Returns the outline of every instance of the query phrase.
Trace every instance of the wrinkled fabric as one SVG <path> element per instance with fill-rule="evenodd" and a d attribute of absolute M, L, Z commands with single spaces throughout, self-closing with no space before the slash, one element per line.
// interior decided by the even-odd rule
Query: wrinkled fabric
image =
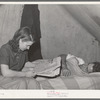
<path fill-rule="evenodd" d="M 16 78 L 18 77 L 12 78 L 6 78 L 2 76 L 0 76 L 0 89 L 5 89 L 3 90 L 8 89 L 6 90 L 11 89 L 25 89 L 23 90 L 30 89 L 40 89 L 40 84 L 33 78 Z"/>

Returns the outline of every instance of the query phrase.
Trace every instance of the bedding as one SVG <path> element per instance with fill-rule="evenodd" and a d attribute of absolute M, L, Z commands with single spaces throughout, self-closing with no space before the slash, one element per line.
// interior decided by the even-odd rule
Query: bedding
<path fill-rule="evenodd" d="M 74 58 L 76 57 L 72 58 L 71 58 L 67 60 L 67 66 L 71 71 L 71 75 L 66 77 L 62 76 L 57 77 L 55 78 L 47 79 L 47 78 L 42 80 L 38 80 L 41 86 L 41 89 L 47 90 L 47 89 L 51 90 L 49 89 L 58 89 L 63 90 L 70 89 L 74 90 L 74 89 L 78 90 L 76 89 L 81 89 L 81 90 L 85 89 L 90 90 L 88 89 L 93 90 L 98 89 L 99 91 L 100 87 L 100 73 L 98 72 L 99 73 L 94 73 L 88 74 L 82 71 L 79 67 L 77 63 L 77 60 Z"/>
<path fill-rule="evenodd" d="M 60 74 L 61 62 L 61 57 L 55 57 L 57 58 L 49 59 L 40 59 L 32 62 L 33 65 L 34 66 L 30 67 L 25 66 L 22 70 L 22 71 L 26 71 L 33 70 L 36 74 L 36 75 L 40 76 L 49 77 L 54 77 L 59 75 Z"/>
<path fill-rule="evenodd" d="M 17 77 L 13 78 L 15 77 L 10 78 L 12 77 L 9 78 L 9 77 L 4 78 L 3 76 L 0 76 L 0 90 L 12 90 L 10 89 L 15 90 L 13 89 L 19 90 L 21 89 L 25 90 L 30 89 L 37 90 L 35 89 L 40 89 L 40 85 L 39 82 L 38 82 L 35 80 L 31 78 L 26 78 L 22 77 L 24 78 Z"/>
<path fill-rule="evenodd" d="M 71 75 L 64 77 L 66 76 L 57 76 L 53 78 L 39 77 L 36 78 L 36 79 L 39 83 L 40 84 L 36 83 L 37 86 L 36 87 L 39 85 L 40 85 L 39 91 L 40 90 L 51 90 L 49 89 L 55 90 L 59 90 L 57 89 L 64 90 L 81 90 L 79 89 L 84 90 L 99 90 L 100 88 L 100 73 L 98 72 L 93 73 L 89 74 L 82 71 L 78 65 L 76 57 L 72 57 L 72 58 L 67 59 L 66 63 L 68 68 L 71 72 Z M 22 81 L 21 79 L 23 78 L 18 78 L 17 82 L 15 77 L 15 81 L 14 78 L 10 78 L 12 79 L 10 81 L 9 78 L 5 80 L 5 85 L 2 81 L 0 84 L 1 85 L 4 87 L 0 87 L 0 89 L 28 89 L 25 87 L 30 86 L 29 88 L 31 89 L 32 88 L 29 83 L 29 81 L 24 84 L 24 77 Z M 9 80 L 10 82 L 12 84 L 9 84 Z M 33 86 L 34 86 L 34 84 L 30 84 Z M 1 81 L 4 80 L 3 78 Z"/>
<path fill-rule="evenodd" d="M 69 90 L 73 89 L 71 90 L 77 89 L 75 90 L 79 89 L 83 89 L 81 90 L 85 89 L 89 90 L 90 88 L 90 90 L 95 89 L 100 89 L 100 77 L 93 77 L 95 76 L 91 77 L 83 76 L 84 77 L 80 76 L 73 76 L 65 77 L 61 76 L 63 77 L 59 77 L 52 79 L 41 80 L 40 83 L 41 85 L 41 89 L 46 89 L 46 90 L 50 89 L 48 90 L 53 89 L 57 89 L 55 90 L 59 89 L 62 90 L 71 89 Z"/>

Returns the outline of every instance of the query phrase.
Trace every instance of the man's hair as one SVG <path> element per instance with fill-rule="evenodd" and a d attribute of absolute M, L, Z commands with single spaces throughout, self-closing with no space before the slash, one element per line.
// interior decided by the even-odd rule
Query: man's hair
<path fill-rule="evenodd" d="M 17 30 L 15 33 L 13 37 L 13 41 L 14 40 L 18 43 L 21 38 L 23 42 L 24 41 L 33 41 L 33 38 L 31 33 L 31 29 L 30 28 L 26 26 L 27 27 L 23 27 Z"/>
<path fill-rule="evenodd" d="M 95 62 L 91 63 L 94 64 L 93 67 L 93 72 L 100 72 L 100 62 Z"/>

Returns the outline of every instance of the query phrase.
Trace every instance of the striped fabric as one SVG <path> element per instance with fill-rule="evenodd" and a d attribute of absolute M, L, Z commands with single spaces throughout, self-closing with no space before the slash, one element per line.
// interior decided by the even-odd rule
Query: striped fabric
<path fill-rule="evenodd" d="M 70 68 L 72 74 L 71 76 L 67 76 L 67 77 L 62 76 L 55 78 L 51 79 L 47 79 L 39 81 L 42 87 L 42 89 L 58 89 L 62 90 L 60 89 L 65 90 L 63 89 L 68 90 L 66 89 L 72 90 L 70 89 L 74 90 L 78 90 L 80 89 L 85 90 L 85 89 L 89 90 L 93 90 L 98 89 L 99 91 L 100 87 L 100 74 L 87 74 L 83 72 L 80 69 L 77 64 L 75 64 L 72 60 L 68 60 L 67 65 L 68 63 L 68 67 Z"/>
<path fill-rule="evenodd" d="M 65 88 L 65 90 L 69 89 L 72 90 L 70 89 L 75 90 L 80 89 L 84 90 L 85 89 L 89 90 L 90 89 L 91 90 L 100 89 L 100 77 L 85 77 L 77 76 L 73 76 L 71 77 L 60 77 L 52 79 L 48 79 L 46 80 L 40 81 L 40 83 L 42 87 L 42 89 L 54 89 L 58 90 L 56 89 L 64 90 Z"/>

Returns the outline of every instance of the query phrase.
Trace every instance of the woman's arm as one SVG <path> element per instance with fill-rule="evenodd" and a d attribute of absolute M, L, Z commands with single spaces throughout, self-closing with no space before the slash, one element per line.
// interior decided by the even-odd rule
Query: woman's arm
<path fill-rule="evenodd" d="M 16 71 L 9 69 L 9 66 L 4 64 L 1 64 L 1 72 L 4 77 L 34 77 L 36 74 L 32 71 L 28 71 L 24 72 L 20 71 Z"/>

